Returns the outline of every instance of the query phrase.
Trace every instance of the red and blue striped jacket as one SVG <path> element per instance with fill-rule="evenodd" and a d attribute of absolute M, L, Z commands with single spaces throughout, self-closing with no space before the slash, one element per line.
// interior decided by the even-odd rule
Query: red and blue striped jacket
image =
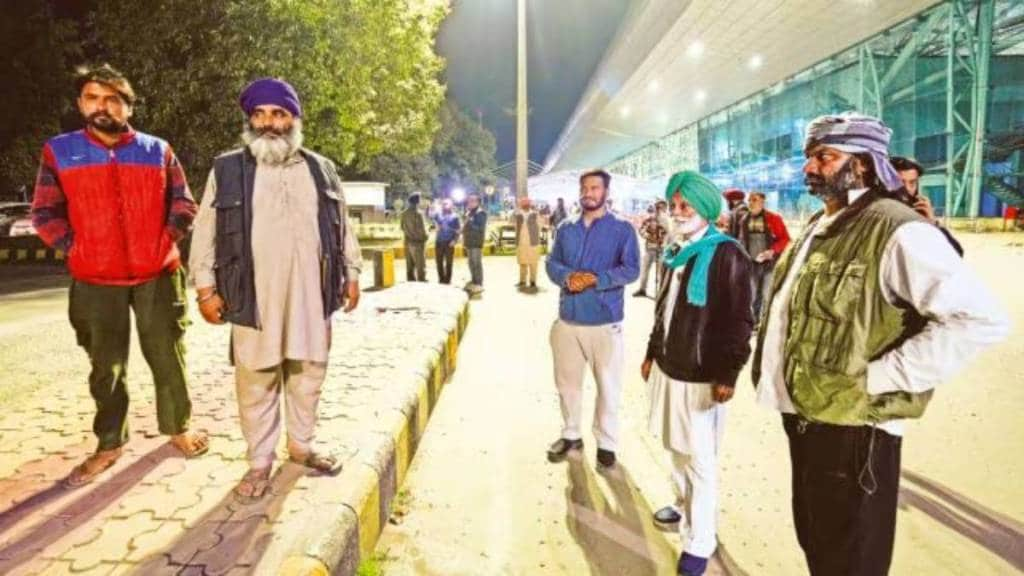
<path fill-rule="evenodd" d="M 176 244 L 190 229 L 197 210 L 180 164 L 167 142 L 153 136 L 133 131 L 125 132 L 114 146 L 108 147 L 84 129 L 51 138 L 43 147 L 41 164 L 35 187 L 32 211 L 33 224 L 42 240 L 48 245 L 65 251 L 70 274 L 77 280 L 100 285 L 137 285 L 153 279 L 164 271 L 172 271 L 180 267 L 180 255 Z"/>

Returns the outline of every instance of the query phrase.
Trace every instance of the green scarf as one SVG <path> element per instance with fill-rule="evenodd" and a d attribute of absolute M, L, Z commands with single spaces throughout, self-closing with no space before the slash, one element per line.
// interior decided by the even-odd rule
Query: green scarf
<path fill-rule="evenodd" d="M 692 259 L 697 258 L 688 281 L 687 290 L 687 299 L 690 304 L 699 307 L 706 306 L 707 300 L 708 276 L 711 262 L 718 245 L 727 242 L 737 242 L 733 238 L 719 231 L 713 224 L 709 223 L 707 231 L 701 239 L 687 245 L 676 253 L 671 246 L 665 250 L 663 261 L 673 272 L 684 265 Z"/>

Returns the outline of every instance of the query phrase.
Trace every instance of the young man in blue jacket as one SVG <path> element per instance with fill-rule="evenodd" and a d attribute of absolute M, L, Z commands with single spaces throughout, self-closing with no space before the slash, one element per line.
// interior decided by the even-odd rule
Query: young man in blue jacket
<path fill-rule="evenodd" d="M 598 446 L 597 459 L 602 469 L 615 466 L 619 425 L 618 417 L 624 349 L 622 324 L 624 287 L 639 277 L 639 251 L 636 235 L 631 224 L 607 211 L 610 175 L 601 169 L 584 173 L 580 178 L 580 196 L 581 214 L 571 217 L 559 226 L 554 245 L 546 261 L 546 271 L 551 281 L 561 288 L 558 319 L 552 327 L 550 338 L 553 354 L 555 378 L 564 422 L 561 437 L 547 449 L 550 462 L 564 461 L 569 451 L 582 449 L 580 426 L 583 376 L 585 368 L 590 365 L 598 387 L 594 431 Z"/>

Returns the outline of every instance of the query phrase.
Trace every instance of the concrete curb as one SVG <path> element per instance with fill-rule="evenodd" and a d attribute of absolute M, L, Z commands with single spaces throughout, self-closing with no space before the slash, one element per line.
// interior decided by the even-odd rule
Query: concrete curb
<path fill-rule="evenodd" d="M 389 438 L 377 443 L 379 449 L 348 466 L 339 481 L 317 496 L 324 505 L 315 507 L 306 532 L 295 539 L 291 552 L 278 567 L 278 574 L 286 576 L 354 575 L 362 561 L 371 557 L 380 534 L 390 515 L 391 505 L 405 477 L 419 443 L 425 433 L 427 422 L 440 397 L 444 385 L 454 372 L 457 360 L 457 350 L 469 320 L 469 305 L 468 300 L 458 315 L 457 320 L 448 330 L 441 349 L 415 376 L 419 381 L 415 394 L 407 398 L 402 409 L 383 417 L 392 419 Z"/>

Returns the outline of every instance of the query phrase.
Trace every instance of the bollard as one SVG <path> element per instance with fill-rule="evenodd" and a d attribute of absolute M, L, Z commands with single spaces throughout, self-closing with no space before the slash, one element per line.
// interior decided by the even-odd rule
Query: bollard
<path fill-rule="evenodd" d="M 390 249 L 378 250 L 373 252 L 374 270 L 374 288 L 379 289 L 388 288 L 394 285 L 395 281 L 394 270 L 394 251 Z"/>

